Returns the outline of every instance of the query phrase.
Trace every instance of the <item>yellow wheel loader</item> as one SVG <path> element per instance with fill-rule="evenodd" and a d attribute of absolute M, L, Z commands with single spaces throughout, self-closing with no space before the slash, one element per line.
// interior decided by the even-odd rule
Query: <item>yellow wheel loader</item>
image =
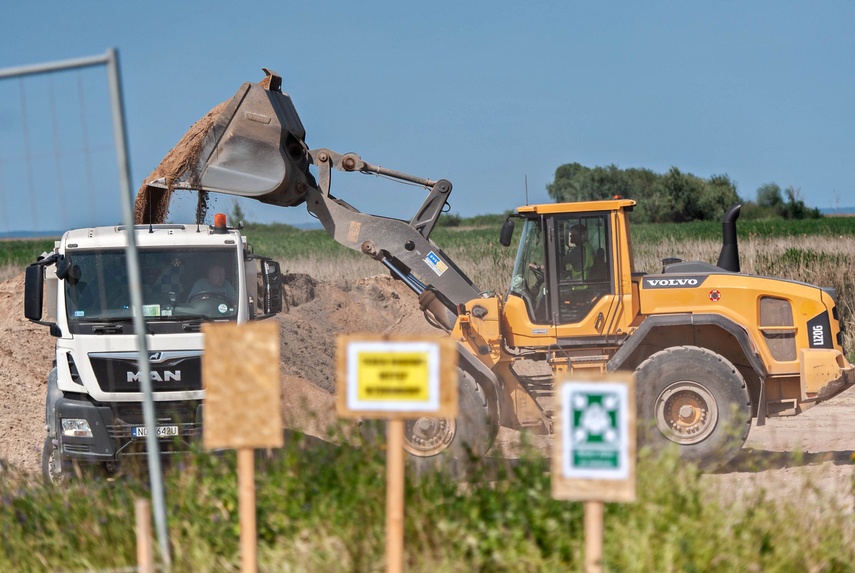
<path fill-rule="evenodd" d="M 485 455 L 501 426 L 552 431 L 552 376 L 622 371 L 636 373 L 641 442 L 657 447 L 676 443 L 683 457 L 708 467 L 724 464 L 738 453 L 755 417 L 761 425 L 767 416 L 794 415 L 855 383 L 855 370 L 843 354 L 838 313 L 833 290 L 796 282 L 740 273 L 735 223 L 740 207 L 735 205 L 724 217 L 722 252 L 717 264 L 665 260 L 661 274 L 635 272 L 629 220 L 635 201 L 627 199 L 519 207 L 502 229 L 500 241 L 509 246 L 514 221 L 522 221 L 521 240 L 507 294 L 483 293 L 429 237 L 452 191 L 451 182 L 419 178 L 367 163 L 356 155 L 306 147 L 304 130 L 290 97 L 281 91 L 281 77 L 266 70 L 268 76 L 260 83 L 245 83 L 231 100 L 207 116 L 208 124 L 191 127 L 189 144 L 175 150 L 145 184 L 137 199 L 138 223 L 160 210 L 173 188 L 232 194 L 286 207 L 304 204 L 338 243 L 374 258 L 416 293 L 427 319 L 459 342 L 460 413 L 457 420 L 422 418 L 407 424 L 406 448 L 417 463 L 428 464 Z M 332 170 L 376 174 L 426 187 L 429 195 L 411 221 L 364 214 L 330 193 Z"/>

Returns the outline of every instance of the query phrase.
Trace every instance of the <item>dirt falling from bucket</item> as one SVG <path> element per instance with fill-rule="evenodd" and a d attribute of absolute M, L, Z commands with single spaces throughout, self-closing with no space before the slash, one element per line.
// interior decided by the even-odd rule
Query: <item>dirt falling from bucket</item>
<path fill-rule="evenodd" d="M 144 181 L 138 192 L 135 203 L 134 216 L 136 224 L 156 224 L 165 222 L 168 213 L 171 196 L 176 183 L 180 181 L 185 182 L 192 188 L 198 187 L 199 172 L 199 157 L 206 137 L 228 102 L 223 102 L 211 110 L 201 119 L 192 125 L 175 147 L 174 146 L 157 167 Z M 203 218 L 207 211 L 207 193 L 200 193 L 199 202 L 197 206 L 197 218 L 200 212 Z M 149 185 L 149 183 L 161 179 L 165 182 L 166 189 Z"/>

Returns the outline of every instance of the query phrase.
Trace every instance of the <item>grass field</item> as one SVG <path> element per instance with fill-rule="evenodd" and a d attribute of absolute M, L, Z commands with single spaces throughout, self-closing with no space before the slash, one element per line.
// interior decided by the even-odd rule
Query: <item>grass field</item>
<path fill-rule="evenodd" d="M 804 496 L 817 501 L 807 510 L 803 502 L 771 502 L 760 492 L 742 497 L 738 502 L 701 479 L 697 469 L 668 453 L 656 458 L 642 450 L 638 468 L 637 502 L 605 505 L 604 570 L 627 572 L 840 572 L 855 571 L 855 524 L 850 513 L 824 498 L 818 484 L 804 483 Z M 541 458 L 530 456 L 509 464 L 489 460 L 473 466 L 471 477 L 462 483 L 437 474 L 406 482 L 405 570 L 412 572 L 546 572 L 583 570 L 583 504 L 551 499 L 549 475 Z M 333 446 L 293 435 L 274 459 L 257 460 L 257 526 L 261 572 L 384 572 L 385 453 L 375 445 Z M 0 478 L 0 571 L 109 571 L 135 564 L 134 498 L 148 496 L 145 481 L 123 476 L 116 481 L 89 481 L 60 488 L 24 485 L 16 475 L 5 473 Z M 233 453 L 215 456 L 199 453 L 181 459 L 168 470 L 165 488 L 174 571 L 196 573 L 240 570 L 236 466 Z"/>

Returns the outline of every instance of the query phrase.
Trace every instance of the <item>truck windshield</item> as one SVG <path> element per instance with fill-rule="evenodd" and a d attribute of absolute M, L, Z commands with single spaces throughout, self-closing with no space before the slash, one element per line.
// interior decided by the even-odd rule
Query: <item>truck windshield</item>
<path fill-rule="evenodd" d="M 237 255 L 235 249 L 193 249 L 169 247 L 165 248 L 139 249 L 143 302 L 143 313 L 147 320 L 179 320 L 193 318 L 205 320 L 234 320 L 237 314 L 238 301 L 237 292 Z M 64 283 L 67 314 L 70 322 L 95 321 L 120 321 L 132 318 L 125 253 L 121 248 L 70 251 L 71 269 Z"/>

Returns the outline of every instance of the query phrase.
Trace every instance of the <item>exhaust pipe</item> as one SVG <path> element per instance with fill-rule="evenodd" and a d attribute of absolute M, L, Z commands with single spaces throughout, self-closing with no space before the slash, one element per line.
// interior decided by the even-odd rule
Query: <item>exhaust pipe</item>
<path fill-rule="evenodd" d="M 717 266 L 727 271 L 738 273 L 740 269 L 736 223 L 740 213 L 741 208 L 741 204 L 733 204 L 725 214 L 722 221 L 723 243 L 718 261 Z"/>

